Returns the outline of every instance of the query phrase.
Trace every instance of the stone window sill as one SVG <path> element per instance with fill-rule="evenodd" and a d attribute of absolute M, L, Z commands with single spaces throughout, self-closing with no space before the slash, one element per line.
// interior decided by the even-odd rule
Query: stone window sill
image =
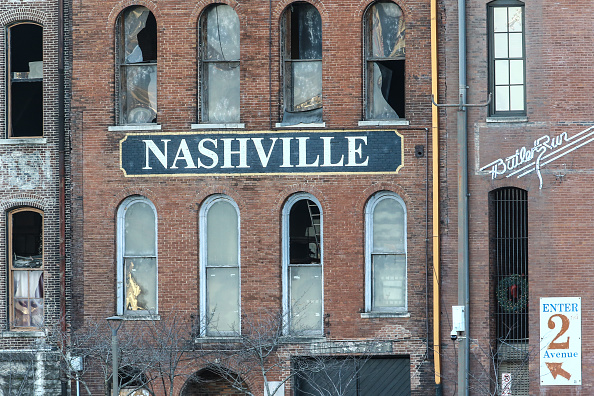
<path fill-rule="evenodd" d="M 2 331 L 0 337 L 1 338 L 20 338 L 25 337 L 38 338 L 45 337 L 46 333 L 44 331 L 30 330 L 10 330 L 8 331 Z"/>
<path fill-rule="evenodd" d="M 526 117 L 487 117 L 486 120 L 487 123 L 524 123 L 528 122 L 528 118 Z"/>
<path fill-rule="evenodd" d="M 109 126 L 107 131 L 142 131 L 161 130 L 161 125 L 159 124 L 132 124 L 130 125 L 123 125 Z"/>
<path fill-rule="evenodd" d="M 275 126 L 276 128 L 289 129 L 304 129 L 319 128 L 323 128 L 327 127 L 325 122 L 320 122 L 322 123 L 301 123 L 292 125 L 288 125 L 283 123 L 276 123 Z"/>
<path fill-rule="evenodd" d="M 191 128 L 192 130 L 215 129 L 245 129 L 245 124 L 243 123 L 202 123 L 198 124 L 191 124 Z"/>
<path fill-rule="evenodd" d="M 0 139 L 0 145 L 38 145 L 45 144 L 47 143 L 47 139 L 42 137 L 36 137 L 34 138 L 18 138 Z"/>
<path fill-rule="evenodd" d="M 410 317 L 410 312 L 365 312 L 360 314 L 362 319 L 377 318 L 406 318 Z"/>
<path fill-rule="evenodd" d="M 410 125 L 410 122 L 404 119 L 400 119 L 396 120 L 362 120 L 358 122 L 358 126 L 366 127 L 373 126 L 406 126 Z"/>

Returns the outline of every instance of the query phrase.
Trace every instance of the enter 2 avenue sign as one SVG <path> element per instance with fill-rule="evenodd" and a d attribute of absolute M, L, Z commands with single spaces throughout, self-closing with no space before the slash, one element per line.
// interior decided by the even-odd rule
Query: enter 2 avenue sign
<path fill-rule="evenodd" d="M 226 175 L 288 174 L 309 173 L 339 174 L 348 173 L 397 173 L 403 165 L 403 149 L 402 136 L 396 131 L 304 131 L 282 132 L 205 132 L 187 133 L 127 134 L 120 142 L 120 166 L 126 176 Z"/>

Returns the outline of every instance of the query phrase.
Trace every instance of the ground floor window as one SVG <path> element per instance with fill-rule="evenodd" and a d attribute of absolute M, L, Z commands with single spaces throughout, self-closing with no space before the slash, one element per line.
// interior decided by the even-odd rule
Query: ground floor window
<path fill-rule="evenodd" d="M 348 357 L 328 357 L 300 358 L 293 361 L 296 372 L 294 391 L 294 396 L 320 396 L 334 394 L 349 396 L 391 396 L 396 395 L 405 396 L 411 394 L 410 375 L 410 357 L 382 357 L 375 358 L 346 356 Z"/>

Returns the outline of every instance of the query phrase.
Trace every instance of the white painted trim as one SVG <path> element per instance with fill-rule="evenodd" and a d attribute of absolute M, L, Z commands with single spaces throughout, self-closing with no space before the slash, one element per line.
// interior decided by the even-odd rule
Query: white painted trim
<path fill-rule="evenodd" d="M 400 196 L 395 193 L 388 191 L 381 191 L 374 194 L 369 200 L 365 209 L 365 313 L 361 313 L 361 317 L 395 317 L 390 315 L 402 316 L 402 314 L 408 312 L 408 266 L 407 243 L 407 210 L 406 205 Z M 373 215 L 376 205 L 384 199 L 392 199 L 402 206 L 404 213 L 404 240 L 405 272 L 406 277 L 405 286 L 405 302 L 404 307 L 396 307 L 390 310 L 372 311 L 372 263 L 373 241 Z M 370 316 L 362 316 L 365 314 Z"/>
<path fill-rule="evenodd" d="M 241 220 L 239 208 L 235 201 L 227 195 L 220 194 L 216 194 L 207 198 L 200 208 L 199 217 L 199 278 L 200 290 L 199 294 L 200 300 L 199 304 L 200 308 L 200 336 L 206 338 L 237 337 L 241 332 L 241 237 Z M 238 295 L 239 321 L 237 330 L 228 334 L 223 332 L 215 336 L 207 336 L 206 332 L 207 314 L 207 287 L 206 283 L 207 249 L 207 214 L 211 207 L 219 201 L 224 201 L 232 205 L 236 211 L 237 219 L 237 235 L 238 239 L 237 243 L 238 255 L 239 286 Z"/>
<path fill-rule="evenodd" d="M 0 145 L 25 145 L 29 144 L 33 145 L 44 144 L 48 143 L 46 138 L 34 137 L 36 138 L 18 138 L 0 139 Z"/>
<path fill-rule="evenodd" d="M 322 123 L 301 123 L 292 125 L 288 125 L 283 123 L 276 123 L 275 126 L 277 128 L 298 129 L 320 128 L 324 128 L 326 127 L 326 123 L 324 122 L 320 122 Z"/>
<path fill-rule="evenodd" d="M 321 282 L 322 326 L 319 332 L 315 331 L 304 334 L 299 334 L 299 336 L 322 336 L 324 329 L 324 257 L 324 231 L 324 218 L 322 206 L 316 197 L 311 194 L 304 192 L 299 192 L 289 197 L 282 210 L 282 297 L 283 319 L 283 335 L 290 335 L 290 321 L 291 313 L 289 303 L 289 271 L 288 269 L 290 260 L 289 251 L 290 232 L 289 225 L 289 217 L 291 208 L 296 202 L 306 199 L 313 201 L 318 207 L 320 211 L 320 241 L 321 255 L 320 264 L 322 277 Z"/>
<path fill-rule="evenodd" d="M 406 126 L 410 125 L 410 122 L 404 119 L 400 119 L 396 120 L 364 120 L 358 121 L 358 126 Z"/>
<path fill-rule="evenodd" d="M 245 123 L 200 123 L 198 124 L 191 124 L 191 129 L 195 130 L 210 129 L 245 129 Z"/>
<path fill-rule="evenodd" d="M 158 298 L 159 294 L 158 287 L 159 285 L 158 278 L 158 215 L 155 206 L 148 198 L 138 195 L 126 198 L 119 206 L 117 214 L 117 235 L 116 239 L 117 243 L 116 249 L 117 253 L 117 274 L 116 291 L 117 299 L 116 314 L 127 319 L 136 320 L 131 317 L 138 318 L 137 320 L 149 320 L 158 315 Z M 140 202 L 145 203 L 151 207 L 154 213 L 155 219 L 155 274 L 157 278 L 155 287 L 156 299 L 154 312 L 139 311 L 137 315 L 125 315 L 124 304 L 125 300 L 124 295 L 124 236 L 125 212 L 132 205 Z"/>
<path fill-rule="evenodd" d="M 157 130 L 161 130 L 161 125 L 159 124 L 127 124 L 129 125 L 124 125 L 108 126 L 108 131 L 142 131 Z"/>

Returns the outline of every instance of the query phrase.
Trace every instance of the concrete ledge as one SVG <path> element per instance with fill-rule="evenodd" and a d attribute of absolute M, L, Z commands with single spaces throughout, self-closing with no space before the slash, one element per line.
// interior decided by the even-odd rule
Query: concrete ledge
<path fill-rule="evenodd" d="M 42 137 L 37 137 L 33 138 L 16 138 L 4 139 L 0 139 L 0 145 L 25 145 L 29 144 L 34 145 L 46 144 L 47 143 L 47 139 Z"/>
<path fill-rule="evenodd" d="M 245 124 L 243 123 L 226 123 L 218 124 L 214 123 L 210 124 L 208 123 L 201 123 L 199 124 L 191 124 L 191 129 L 195 130 L 208 129 L 245 129 Z"/>
<path fill-rule="evenodd" d="M 366 313 L 361 313 L 361 318 L 365 319 L 368 318 L 406 318 L 410 317 L 410 312 L 364 312 Z"/>
<path fill-rule="evenodd" d="M 358 122 L 358 126 L 366 126 L 364 127 L 373 126 L 406 126 L 410 125 L 410 122 L 404 119 L 399 119 L 397 120 L 362 120 Z"/>
<path fill-rule="evenodd" d="M 161 130 L 161 125 L 159 124 L 135 124 L 133 125 L 126 125 L 108 126 L 108 131 L 144 131 L 157 130 Z"/>

